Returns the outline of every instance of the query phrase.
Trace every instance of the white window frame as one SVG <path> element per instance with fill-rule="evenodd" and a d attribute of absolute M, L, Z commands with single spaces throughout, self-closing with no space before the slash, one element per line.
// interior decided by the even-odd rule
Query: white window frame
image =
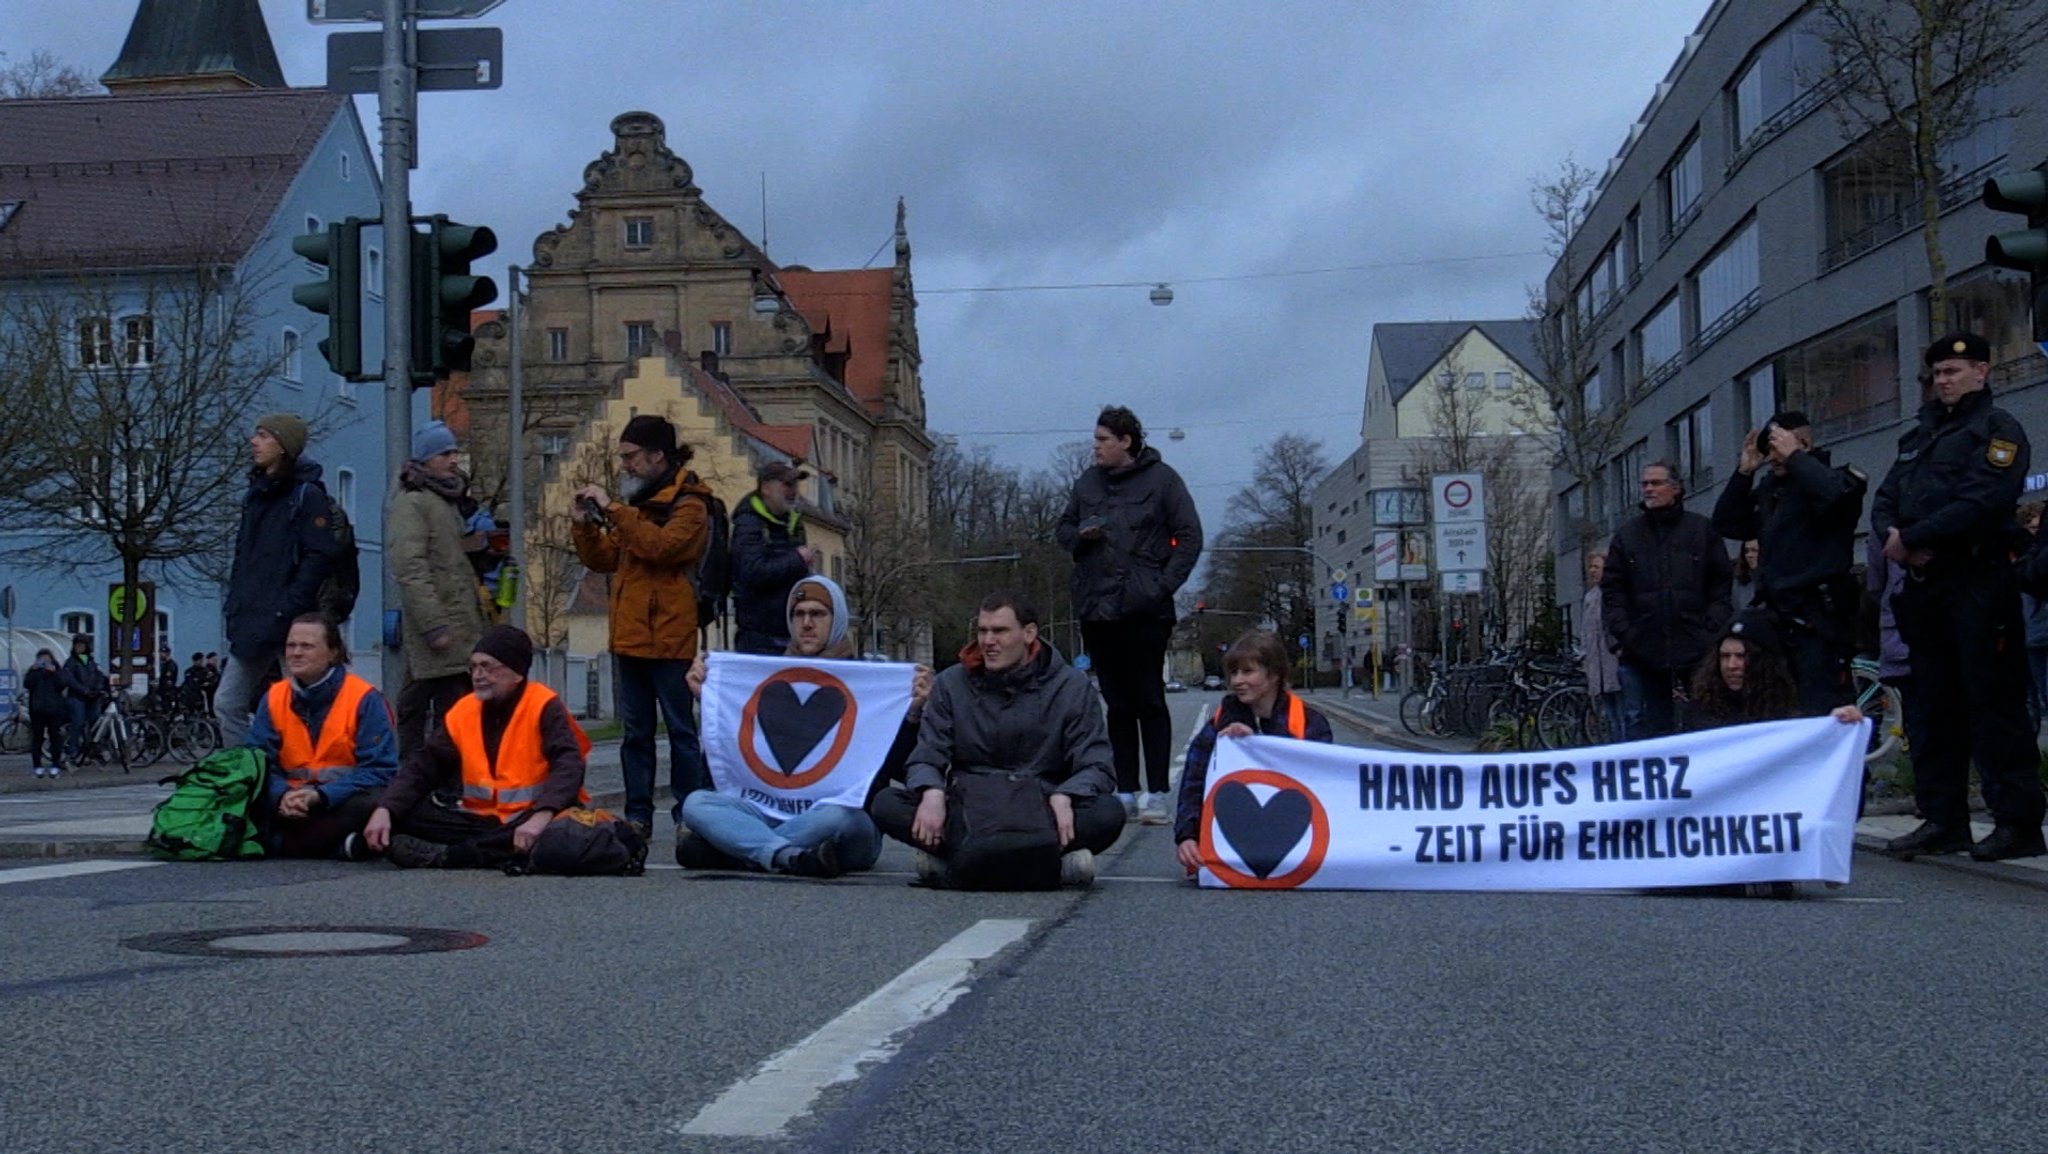
<path fill-rule="evenodd" d="M 731 355 L 732 325 L 730 321 L 712 321 L 711 326 L 712 334 L 711 338 L 712 352 L 722 358 Z"/>
<path fill-rule="evenodd" d="M 567 328 L 558 327 L 546 329 L 547 350 L 547 361 L 555 363 L 566 362 L 569 358 L 569 332 Z"/>
<path fill-rule="evenodd" d="M 280 335 L 280 376 L 288 383 L 299 384 L 303 382 L 304 335 L 293 326 L 283 326 Z"/>
<path fill-rule="evenodd" d="M 356 519 L 355 501 L 356 485 L 356 472 L 349 468 L 339 468 L 336 473 L 335 498 L 352 524 Z"/>
<path fill-rule="evenodd" d="M 154 332 L 153 316 L 147 313 L 126 314 L 120 318 L 120 341 L 118 349 L 119 363 L 125 367 L 148 367 L 156 361 L 157 344 Z M 142 334 L 138 341 L 137 331 Z"/>
<path fill-rule="evenodd" d="M 102 315 L 86 315 L 78 318 L 75 337 L 75 361 L 79 366 L 88 368 L 111 367 L 116 363 L 116 348 L 113 318 Z"/>
<path fill-rule="evenodd" d="M 384 295 L 384 271 L 382 265 L 382 251 L 377 247 L 372 246 L 366 249 L 361 282 L 365 295 L 370 299 L 382 301 Z"/>
<path fill-rule="evenodd" d="M 654 246 L 654 217 L 649 216 L 630 216 L 624 218 L 622 230 L 622 244 L 625 249 L 637 251 L 649 249 Z M 644 235 L 640 240 L 635 240 L 635 232 L 644 228 Z"/>

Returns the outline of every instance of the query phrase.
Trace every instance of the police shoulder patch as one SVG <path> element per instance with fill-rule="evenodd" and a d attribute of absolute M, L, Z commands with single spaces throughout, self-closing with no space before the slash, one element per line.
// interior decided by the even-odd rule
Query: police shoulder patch
<path fill-rule="evenodd" d="M 1993 438 L 1989 443 L 1986 454 L 1987 462 L 1998 468 L 2005 468 L 2010 466 L 2016 461 L 2018 445 L 2011 441 Z"/>

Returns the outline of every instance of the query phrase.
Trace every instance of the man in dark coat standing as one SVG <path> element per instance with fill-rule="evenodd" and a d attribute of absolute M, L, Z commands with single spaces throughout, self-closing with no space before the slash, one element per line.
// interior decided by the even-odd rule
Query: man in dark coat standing
<path fill-rule="evenodd" d="M 759 469 L 757 489 L 733 512 L 730 549 L 735 625 L 734 650 L 755 655 L 783 654 L 790 642 L 786 615 L 789 592 L 817 566 L 817 553 L 807 546 L 798 504 L 800 484 L 811 475 L 788 462 L 771 461 Z"/>
<path fill-rule="evenodd" d="M 319 594 L 340 550 L 319 465 L 304 457 L 309 435 L 306 421 L 291 413 L 277 413 L 260 418 L 250 439 L 252 465 L 249 489 L 243 500 L 224 612 L 228 657 L 214 696 L 224 749 L 244 745 L 257 694 L 273 675 L 293 618 L 320 610 Z"/>
<path fill-rule="evenodd" d="M 1706 517 L 1683 510 L 1684 487 L 1671 463 L 1657 462 L 1644 466 L 1640 476 L 1643 512 L 1620 525 L 1607 552 L 1602 583 L 1603 619 L 1611 648 L 1620 656 L 1625 739 L 1634 740 L 1676 732 L 1675 696 L 1715 642 L 1732 615 L 1730 604 L 1733 566 L 1724 543 Z"/>
<path fill-rule="evenodd" d="M 1912 750 L 1916 802 L 1924 822 L 1913 831 L 1887 843 L 1886 851 L 1903 858 L 1968 849 L 1980 861 L 2043 855 L 2044 800 L 2034 736 L 2027 726 L 2025 636 L 2011 551 L 2014 510 L 2029 470 L 2030 444 L 2020 421 L 1994 404 L 1989 385 L 1991 347 L 1980 335 L 1954 332 L 1935 342 L 1923 356 L 1932 373 L 1933 393 L 1899 443 L 1899 453 L 1872 502 L 1871 529 L 1888 560 L 1904 566 L 1908 576 L 1890 603 L 1899 634 L 1910 650 L 1914 693 L 1927 696 L 1928 733 Z M 1996 823 L 1992 834 L 1972 845 L 1969 826 L 1968 777 L 1973 760 L 1979 769 L 1984 800 Z"/>
<path fill-rule="evenodd" d="M 1108 728 L 1121 797 L 1146 824 L 1166 824 L 1168 779 L 1173 734 L 1164 689 L 1164 659 L 1176 617 L 1174 596 L 1195 568 L 1204 541 L 1197 509 L 1181 477 L 1144 440 L 1143 426 L 1129 409 L 1113 405 L 1101 411 L 1094 434 L 1094 464 L 1077 479 L 1056 531 L 1057 543 L 1075 558 L 1071 582 L 1076 616 L 1107 707 Z M 1141 739 L 1147 797 L 1138 799 Z"/>

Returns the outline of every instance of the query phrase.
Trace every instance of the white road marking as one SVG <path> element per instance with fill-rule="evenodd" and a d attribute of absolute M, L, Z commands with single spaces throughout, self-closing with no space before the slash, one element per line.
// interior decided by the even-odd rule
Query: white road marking
<path fill-rule="evenodd" d="M 767 1060 L 752 1076 L 732 1086 L 676 1131 L 681 1134 L 757 1138 L 779 1137 L 790 1122 L 808 1112 L 824 1088 L 856 1078 L 862 1066 L 890 1058 L 896 1051 L 900 1034 L 943 1013 L 962 992 L 976 964 L 997 954 L 1023 937 L 1032 924 L 1032 919 L 985 919 L 977 922 L 799 1043 Z"/>
<path fill-rule="evenodd" d="M 122 871 L 159 866 L 166 863 L 152 860 L 88 860 L 49 865 L 24 867 L 0 870 L 0 885 L 14 884 Z"/>

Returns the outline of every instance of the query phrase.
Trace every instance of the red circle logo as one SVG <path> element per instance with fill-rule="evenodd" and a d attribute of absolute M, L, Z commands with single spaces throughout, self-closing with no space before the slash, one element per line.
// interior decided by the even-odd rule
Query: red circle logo
<path fill-rule="evenodd" d="M 1294 778 L 1271 770 L 1252 768 L 1229 773 L 1212 782 L 1205 800 L 1199 842 L 1202 864 L 1229 888 L 1284 889 L 1299 887 L 1319 870 L 1328 852 L 1330 833 L 1327 813 L 1314 793 Z M 1240 867 L 1225 863 L 1217 849 L 1216 836 L 1219 829 L 1239 858 Z M 1307 836 L 1309 848 L 1300 862 L 1282 875 L 1275 872 Z M 1268 786 L 1277 791 L 1262 802 L 1249 790 L 1252 785 Z"/>
<path fill-rule="evenodd" d="M 780 670 L 761 681 L 742 708 L 739 732 L 739 750 L 744 764 L 764 785 L 781 790 L 801 789 L 824 779 L 839 763 L 852 739 L 858 710 L 854 697 L 843 682 L 831 674 L 815 668 L 799 667 Z M 829 733 L 830 745 L 808 768 L 801 768 Z M 798 685 L 815 686 L 811 695 L 799 702 L 793 689 Z M 763 759 L 757 746 L 765 741 L 775 764 Z"/>

